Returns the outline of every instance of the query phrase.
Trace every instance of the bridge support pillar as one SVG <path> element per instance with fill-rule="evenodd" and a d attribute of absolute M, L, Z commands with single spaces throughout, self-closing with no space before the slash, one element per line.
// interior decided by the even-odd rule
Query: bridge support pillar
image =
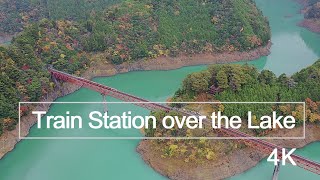
<path fill-rule="evenodd" d="M 52 79 L 55 85 L 59 86 L 59 83 L 57 79 L 54 75 L 51 75 L 51 79 Z"/>
<path fill-rule="evenodd" d="M 108 95 L 102 94 L 101 94 L 103 98 L 104 112 L 108 112 L 107 103 L 106 96 Z"/>
<path fill-rule="evenodd" d="M 272 178 L 272 180 L 278 180 L 279 173 L 280 169 L 280 162 L 277 162 L 279 163 L 275 166 Z"/>

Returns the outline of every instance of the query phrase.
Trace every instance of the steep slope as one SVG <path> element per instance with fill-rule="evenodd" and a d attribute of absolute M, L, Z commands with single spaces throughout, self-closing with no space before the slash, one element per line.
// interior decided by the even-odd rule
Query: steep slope
<path fill-rule="evenodd" d="M 320 59 L 312 65 L 289 77 L 284 74 L 277 77 L 270 70 L 265 70 L 258 72 L 254 67 L 246 65 L 213 65 L 208 67 L 208 69 L 188 75 L 183 82 L 182 87 L 177 91 L 172 99 L 172 102 L 268 102 L 305 102 L 305 118 L 303 105 L 284 104 L 280 105 L 252 104 L 194 104 L 184 105 L 183 109 L 199 112 L 203 115 L 210 116 L 212 112 L 220 111 L 227 117 L 238 115 L 244 120 L 249 119 L 245 112 L 252 111 L 254 117 L 253 124 L 258 126 L 260 117 L 263 115 L 270 114 L 274 111 L 283 116 L 294 116 L 297 122 L 300 127 L 285 132 L 278 129 L 272 129 L 260 130 L 262 129 L 249 130 L 245 128 L 240 128 L 239 130 L 256 137 L 277 135 L 277 137 L 284 137 L 284 133 L 287 137 L 292 137 L 301 135 L 303 121 L 306 121 L 308 132 L 305 139 L 300 141 L 294 140 L 286 140 L 274 141 L 272 142 L 287 147 L 300 147 L 314 141 L 319 141 L 320 137 L 320 97 L 319 93 L 320 89 Z M 172 179 L 224 179 L 246 170 L 252 167 L 256 164 L 264 157 L 263 153 L 248 147 L 244 142 L 228 140 L 212 140 L 203 138 L 200 140 L 194 140 L 190 139 L 182 140 L 173 139 L 161 140 L 147 140 L 141 141 L 137 149 L 145 161 L 158 172 Z M 213 127 L 193 130 L 186 127 L 180 128 L 176 125 L 171 129 L 163 128 L 162 123 L 159 122 L 156 129 L 145 129 L 146 136 L 153 137 L 225 137 L 226 135 L 218 131 L 209 130 Z M 158 111 L 151 114 L 161 121 L 164 116 L 169 115 L 166 112 Z M 215 89 L 214 95 L 207 93 L 211 89 Z M 170 112 L 172 116 L 177 116 L 176 112 Z M 175 104 L 175 106 L 183 106 L 180 104 Z"/>
<path fill-rule="evenodd" d="M 89 17 L 92 12 L 98 11 L 102 11 L 106 7 L 122 1 L 123 0 L 0 0 L 0 34 L 13 34 L 22 31 L 23 27 L 33 22 L 37 22 L 43 18 L 46 18 L 54 20 L 61 20 L 65 19 L 70 20 L 83 20 Z"/>
<path fill-rule="evenodd" d="M 127 61 L 144 58 L 154 58 L 163 55 L 176 56 L 182 53 L 190 54 L 207 52 L 244 51 L 266 45 L 270 38 L 270 30 L 267 19 L 266 19 L 251 0 L 227 0 L 223 1 L 205 0 L 176 0 L 172 1 L 166 0 L 162 1 L 150 0 L 136 1 L 130 0 L 108 9 L 103 13 L 98 13 L 90 19 L 87 23 L 88 36 L 83 40 L 84 49 L 88 51 L 106 51 L 113 63 L 118 64 Z"/>
<path fill-rule="evenodd" d="M 66 13 L 63 17 L 68 19 L 57 20 L 43 19 L 39 20 L 42 16 L 36 16 L 35 23 L 30 24 L 12 41 L 12 45 L 0 49 L 0 60 L 1 66 L 0 70 L 1 102 L 0 125 L 0 135 L 3 130 L 13 130 L 17 122 L 17 113 L 18 101 L 38 101 L 53 90 L 54 85 L 50 82 L 49 75 L 45 68 L 46 64 L 52 64 L 54 68 L 79 75 L 90 66 L 89 53 L 99 51 L 107 55 L 107 62 L 113 64 L 138 61 L 143 59 L 147 60 L 158 57 L 177 56 L 181 54 L 189 55 L 199 53 L 247 51 L 267 44 L 270 38 L 270 31 L 267 19 L 262 14 L 251 0 L 225 0 L 221 1 L 211 0 L 166 0 L 162 1 L 154 0 L 129 0 L 105 9 L 89 11 L 88 19 L 83 19 L 73 15 L 77 10 L 67 13 L 70 10 L 63 9 L 66 3 L 76 2 L 69 0 L 53 8 L 48 12 L 60 14 Z M 44 13 L 50 1 L 32 1 L 31 5 L 29 1 L 25 0 L 18 4 L 13 1 L 12 7 L 18 8 L 22 14 L 26 11 L 37 14 L 33 8 L 35 4 L 44 8 Z M 87 6 L 85 1 L 76 1 L 78 6 L 82 2 Z M 28 113 L 28 109 L 24 109 L 23 113 Z M 96 0 L 95 3 L 101 2 Z"/>

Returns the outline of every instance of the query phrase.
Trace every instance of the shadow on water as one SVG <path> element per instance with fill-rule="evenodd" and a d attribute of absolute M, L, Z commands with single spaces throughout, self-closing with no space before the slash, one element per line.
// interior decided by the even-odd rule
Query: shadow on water
<path fill-rule="evenodd" d="M 320 41 L 320 35 L 311 32 L 301 27 L 296 25 L 303 19 L 303 15 L 299 14 L 301 7 L 299 4 L 291 0 L 280 0 L 282 1 L 274 0 L 256 0 L 256 3 L 258 6 L 269 19 L 272 32 L 272 41 L 271 54 L 267 57 L 266 62 L 264 69 L 272 70 L 275 74 L 279 75 L 285 73 L 290 75 L 312 64 L 317 60 L 319 56 L 320 46 L 315 45 Z"/>
<path fill-rule="evenodd" d="M 309 50 L 310 49 L 316 54 L 317 54 L 318 57 L 320 57 L 320 35 L 316 33 L 313 33 L 306 29 L 304 29 L 300 31 L 300 35 L 304 41 L 304 42 L 307 46 Z"/>

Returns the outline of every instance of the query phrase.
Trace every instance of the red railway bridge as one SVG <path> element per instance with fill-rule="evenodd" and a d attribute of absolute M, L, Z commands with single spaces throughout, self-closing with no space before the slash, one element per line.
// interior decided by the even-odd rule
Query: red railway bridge
<path fill-rule="evenodd" d="M 105 99 L 106 96 L 110 96 L 123 101 L 127 102 L 131 102 L 136 105 L 150 110 L 178 111 L 184 115 L 196 115 L 189 112 L 181 111 L 177 109 L 164 105 L 150 102 L 150 101 L 128 94 L 107 86 L 76 76 L 60 71 L 56 70 L 52 68 L 48 68 L 48 70 L 54 78 L 67 82 L 91 89 L 98 92 L 102 94 Z M 266 154 L 270 154 L 274 149 L 278 149 L 278 153 L 282 151 L 283 147 L 276 145 L 264 140 L 259 139 L 255 139 L 251 136 L 237 130 L 223 127 L 219 131 L 231 137 L 237 137 L 241 141 L 250 146 L 257 149 L 257 150 L 265 152 Z M 306 170 L 314 173 L 320 175 L 320 164 L 316 162 L 307 159 L 303 157 L 298 155 L 292 154 L 291 156 L 297 165 L 298 166 Z M 274 173 L 274 179 L 277 179 L 277 175 L 279 170 L 279 166 L 276 166 Z M 210 121 L 206 121 L 207 123 Z"/>

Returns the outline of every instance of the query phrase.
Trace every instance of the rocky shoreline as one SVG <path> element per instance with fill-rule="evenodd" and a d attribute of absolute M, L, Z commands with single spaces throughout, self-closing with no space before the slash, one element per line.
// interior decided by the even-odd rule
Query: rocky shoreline
<path fill-rule="evenodd" d="M 162 153 L 155 149 L 150 140 L 144 140 L 140 142 L 137 148 L 137 152 L 141 154 L 141 156 L 146 163 L 151 166 L 154 170 L 167 177 L 171 179 L 178 180 L 224 179 L 229 177 L 234 176 L 252 168 L 258 164 L 261 160 L 267 156 L 267 155 L 253 148 L 249 147 L 238 149 L 230 154 L 225 155 L 213 161 L 207 161 L 202 164 L 186 163 L 180 159 L 165 159 L 161 157 Z M 274 140 L 269 142 L 289 148 L 301 148 L 311 143 L 316 141 L 320 141 L 320 126 L 308 124 L 306 130 L 306 139 L 302 140 Z M 294 135 L 302 131 L 302 127 L 294 130 L 278 132 L 278 136 L 294 137 Z M 271 174 L 272 174 L 272 170 L 269 172 L 265 172 Z"/>
<path fill-rule="evenodd" d="M 320 20 L 316 19 L 304 19 L 303 21 L 298 24 L 298 25 L 307 29 L 311 31 L 316 33 L 320 33 Z"/>
<path fill-rule="evenodd" d="M 153 70 L 169 70 L 181 68 L 186 66 L 201 65 L 205 64 L 228 63 L 241 61 L 246 60 L 253 60 L 258 58 L 262 56 L 266 56 L 270 54 L 270 49 L 272 44 L 270 41 L 267 46 L 258 48 L 247 52 L 234 52 L 222 53 L 206 54 L 186 55 L 182 55 L 178 57 L 174 58 L 166 57 L 159 57 L 155 59 L 144 61 L 143 60 L 131 63 L 124 63 L 120 65 L 114 65 L 107 63 L 101 63 L 97 62 L 94 64 L 82 74 L 82 77 L 89 79 L 96 77 L 108 76 L 112 76 L 120 73 L 124 73 L 132 71 Z M 14 131 L 7 131 L 3 133 L 0 137 L 0 142 L 4 142 L 2 147 L 0 147 L 0 160 L 9 152 L 13 150 L 15 146 L 20 140 L 18 134 L 18 127 Z M 79 89 L 81 87 L 70 84 L 62 84 L 59 88 L 42 99 L 43 102 L 51 102 L 55 100 L 60 97 L 64 96 L 73 92 Z M 34 116 L 30 114 L 23 118 L 26 119 L 20 124 L 21 128 L 21 137 L 27 136 L 31 127 L 37 122 Z M 41 105 L 42 110 L 48 110 L 51 104 Z M 105 58 L 103 57 L 94 57 L 97 58 Z"/>

